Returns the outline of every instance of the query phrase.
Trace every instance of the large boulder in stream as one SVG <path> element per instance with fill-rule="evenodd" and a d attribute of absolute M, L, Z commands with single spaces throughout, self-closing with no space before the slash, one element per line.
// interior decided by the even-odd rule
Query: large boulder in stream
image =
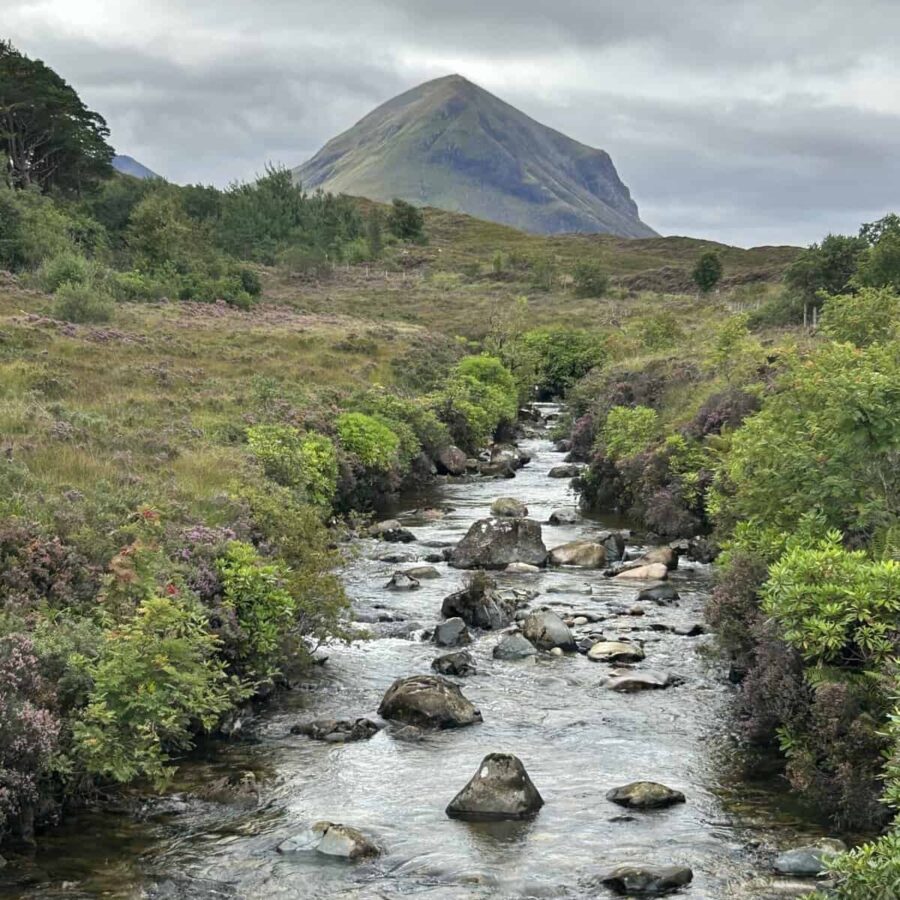
<path fill-rule="evenodd" d="M 628 663 L 638 662 L 644 659 L 645 655 L 639 644 L 620 641 L 599 641 L 591 646 L 587 653 L 588 659 L 595 662 Z"/>
<path fill-rule="evenodd" d="M 466 466 L 467 458 L 465 453 L 458 447 L 452 445 L 443 449 L 439 452 L 435 461 L 439 472 L 443 474 L 454 476 L 460 476 L 466 474 Z"/>
<path fill-rule="evenodd" d="M 471 643 L 471 636 L 464 620 L 458 616 L 454 616 L 436 626 L 433 635 L 434 643 L 442 647 L 455 647 Z"/>
<path fill-rule="evenodd" d="M 569 628 L 561 618 L 554 612 L 550 610 L 534 611 L 526 617 L 521 626 L 522 633 L 529 642 L 539 649 L 550 650 L 557 648 L 574 651 L 576 647 L 575 640 Z"/>
<path fill-rule="evenodd" d="M 572 566 L 586 568 L 601 568 L 605 566 L 607 561 L 607 553 L 605 547 L 598 543 L 588 540 L 577 540 L 552 549 L 549 555 L 549 563 L 554 566 Z"/>
<path fill-rule="evenodd" d="M 663 866 L 623 865 L 612 870 L 601 878 L 602 884 L 619 894 L 630 896 L 656 896 L 670 893 L 689 884 L 693 878 L 692 869 L 681 866 Z"/>
<path fill-rule="evenodd" d="M 476 670 L 474 659 L 467 650 L 461 650 L 443 655 L 434 659 L 431 664 L 432 669 L 441 674 L 462 677 L 475 674 Z"/>
<path fill-rule="evenodd" d="M 483 759 L 477 771 L 463 789 L 455 796 L 446 809 L 448 817 L 473 821 L 519 820 L 534 816 L 545 802 L 529 777 L 522 762 L 515 755 L 503 753 L 491 753 Z"/>
<path fill-rule="evenodd" d="M 668 567 L 660 562 L 647 565 L 643 565 L 630 568 L 617 572 L 615 576 L 615 580 L 657 581 L 661 581 L 668 578 Z"/>
<path fill-rule="evenodd" d="M 443 729 L 461 727 L 483 721 L 481 713 L 462 693 L 457 685 L 445 678 L 437 675 L 417 675 L 396 680 L 386 692 L 377 711 L 384 718 L 424 728 Z"/>
<path fill-rule="evenodd" d="M 499 594 L 495 582 L 483 573 L 476 573 L 471 576 L 465 588 L 447 596 L 442 603 L 442 614 L 449 618 L 458 617 L 468 625 L 488 630 L 494 630 L 502 628 L 509 624 L 515 614 L 517 604 L 514 597 Z"/>
<path fill-rule="evenodd" d="M 370 840 L 359 830 L 342 824 L 323 821 L 314 823 L 302 832 L 287 839 L 277 846 L 278 853 L 290 853 L 304 851 L 314 851 L 324 855 L 353 860 L 379 855 L 380 851 L 376 844 Z"/>
<path fill-rule="evenodd" d="M 500 497 L 493 501 L 491 508 L 491 512 L 492 516 L 500 518 L 523 518 L 528 516 L 528 508 L 522 501 L 512 497 Z"/>
<path fill-rule="evenodd" d="M 580 476 L 584 468 L 581 464 L 563 464 L 551 468 L 547 477 L 558 479 L 570 479 Z"/>
<path fill-rule="evenodd" d="M 514 632 L 503 637 L 493 649 L 492 654 L 495 659 L 504 660 L 519 660 L 535 656 L 537 651 L 533 644 L 519 632 Z"/>
<path fill-rule="evenodd" d="M 477 568 L 490 569 L 502 569 L 511 564 L 519 562 L 543 567 L 547 559 L 547 550 L 543 542 L 540 523 L 527 518 L 500 519 L 492 518 L 475 521 L 459 544 L 451 551 L 449 561 L 452 567 L 467 569 Z"/>

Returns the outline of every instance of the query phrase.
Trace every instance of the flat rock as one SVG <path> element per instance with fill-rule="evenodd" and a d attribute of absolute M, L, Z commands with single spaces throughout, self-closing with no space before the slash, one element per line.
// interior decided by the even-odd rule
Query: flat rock
<path fill-rule="evenodd" d="M 376 561 L 392 564 L 398 564 L 415 562 L 417 558 L 416 554 L 412 551 L 392 547 L 383 549 L 372 554 L 370 558 Z"/>
<path fill-rule="evenodd" d="M 455 647 L 470 644 L 472 639 L 464 620 L 459 617 L 453 617 L 435 627 L 433 638 L 434 643 L 442 647 Z"/>
<path fill-rule="evenodd" d="M 544 801 L 528 775 L 522 762 L 515 755 L 503 753 L 490 753 L 483 759 L 477 771 L 463 789 L 455 796 L 446 809 L 448 817 L 473 821 L 517 820 L 532 817 L 543 805 Z"/>
<path fill-rule="evenodd" d="M 773 865 L 776 872 L 783 875 L 807 878 L 816 877 L 825 872 L 827 860 L 846 850 L 846 846 L 842 841 L 831 839 L 824 839 L 815 844 L 786 851 L 777 856 Z"/>
<path fill-rule="evenodd" d="M 543 567 L 547 558 L 547 551 L 543 542 L 540 524 L 528 518 L 510 519 L 484 519 L 476 521 L 462 540 L 451 552 L 449 562 L 456 568 L 502 569 L 513 563 L 520 562 Z"/>
<path fill-rule="evenodd" d="M 607 792 L 606 798 L 614 803 L 628 808 L 646 810 L 664 808 L 685 802 L 684 794 L 659 783 L 643 781 L 640 781 L 614 788 Z"/>
<path fill-rule="evenodd" d="M 410 591 L 419 589 L 421 585 L 418 579 L 404 572 L 395 572 L 385 586 L 386 589 L 398 591 Z"/>
<path fill-rule="evenodd" d="M 281 854 L 302 851 L 314 851 L 325 855 L 354 860 L 379 855 L 379 848 L 360 831 L 352 827 L 341 824 L 324 821 L 320 821 L 312 824 L 308 829 L 289 838 L 278 845 L 277 849 Z"/>
<path fill-rule="evenodd" d="M 614 576 L 616 580 L 632 580 L 661 581 L 668 578 L 668 569 L 663 563 L 655 563 L 648 565 L 643 565 L 621 571 Z"/>
<path fill-rule="evenodd" d="M 651 896 L 669 893 L 687 885 L 693 880 L 693 874 L 690 868 L 678 866 L 661 866 L 623 865 L 614 869 L 602 877 L 602 883 L 617 893 L 625 895 Z"/>
<path fill-rule="evenodd" d="M 583 470 L 582 466 L 574 464 L 563 464 L 550 469 L 547 477 L 558 479 L 574 478 L 579 476 Z"/>
<path fill-rule="evenodd" d="M 491 506 L 491 515 L 496 517 L 505 518 L 523 518 L 528 516 L 528 507 L 521 501 L 512 497 L 502 497 L 494 500 Z"/>
<path fill-rule="evenodd" d="M 549 594 L 576 594 L 589 596 L 593 594 L 593 587 L 589 584 L 580 584 L 573 582 L 566 582 L 561 584 L 549 586 L 545 592 Z"/>
<path fill-rule="evenodd" d="M 576 647 L 574 638 L 569 628 L 561 618 L 554 612 L 550 610 L 534 611 L 526 617 L 522 624 L 522 634 L 535 646 L 540 649 L 549 650 L 556 648 L 575 651 Z"/>
<path fill-rule="evenodd" d="M 441 578 L 441 574 L 434 566 L 428 565 L 426 566 L 417 566 L 404 571 L 403 574 L 418 581 Z"/>
<path fill-rule="evenodd" d="M 504 572 L 511 574 L 539 574 L 542 570 L 537 566 L 525 563 L 511 563 L 505 568 Z"/>
<path fill-rule="evenodd" d="M 549 564 L 556 566 L 574 566 L 586 568 L 601 568 L 605 566 L 607 561 L 607 555 L 605 547 L 598 543 L 587 540 L 578 540 L 562 545 L 551 550 L 549 556 Z"/>
<path fill-rule="evenodd" d="M 381 726 L 366 717 L 348 720 L 318 719 L 293 726 L 290 730 L 291 734 L 304 735 L 313 739 L 333 743 L 343 743 L 369 739 L 379 732 Z"/>
<path fill-rule="evenodd" d="M 670 605 L 676 603 L 680 598 L 678 592 L 672 584 L 667 582 L 659 582 L 659 583 L 651 585 L 641 590 L 636 599 L 640 602 L 652 602 L 658 605 Z"/>
<path fill-rule="evenodd" d="M 592 645 L 587 655 L 590 660 L 600 662 L 614 662 L 619 663 L 638 662 L 644 659 L 645 655 L 641 647 L 633 643 L 613 641 L 601 641 Z"/>
<path fill-rule="evenodd" d="M 482 721 L 482 714 L 462 693 L 459 687 L 440 675 L 417 675 L 396 680 L 385 693 L 378 710 L 379 716 L 424 728 L 444 729 L 467 726 Z"/>
<path fill-rule="evenodd" d="M 678 553 L 672 546 L 659 546 L 651 549 L 644 553 L 638 561 L 641 565 L 663 564 L 670 570 L 675 570 L 678 566 Z"/>
<path fill-rule="evenodd" d="M 612 690 L 621 693 L 634 693 L 646 690 L 665 689 L 674 683 L 670 675 L 647 670 L 631 672 L 627 671 L 615 672 L 606 685 Z"/>
<path fill-rule="evenodd" d="M 432 669 L 441 674 L 459 677 L 465 677 L 476 673 L 475 663 L 471 653 L 465 650 L 461 650 L 443 655 L 434 659 L 431 664 Z"/>
<path fill-rule="evenodd" d="M 493 649 L 492 654 L 495 659 L 506 660 L 516 660 L 535 656 L 537 651 L 533 644 L 518 631 L 503 637 Z"/>

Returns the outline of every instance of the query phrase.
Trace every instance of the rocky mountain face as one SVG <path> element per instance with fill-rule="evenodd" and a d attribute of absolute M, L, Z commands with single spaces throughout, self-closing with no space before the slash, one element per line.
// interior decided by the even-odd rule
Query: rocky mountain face
<path fill-rule="evenodd" d="M 141 179 L 159 178 L 159 176 L 136 160 L 132 157 L 127 155 L 115 155 L 112 162 L 113 167 L 117 172 L 135 177 Z"/>
<path fill-rule="evenodd" d="M 383 104 L 347 131 L 327 143 L 314 157 L 293 171 L 305 187 L 352 194 L 386 202 L 396 197 L 421 205 L 463 212 L 532 232 L 548 234 L 570 232 L 609 233 L 627 237 L 649 237 L 657 234 L 639 218 L 638 209 L 607 152 L 582 144 L 538 122 L 457 74 L 425 83 Z"/>

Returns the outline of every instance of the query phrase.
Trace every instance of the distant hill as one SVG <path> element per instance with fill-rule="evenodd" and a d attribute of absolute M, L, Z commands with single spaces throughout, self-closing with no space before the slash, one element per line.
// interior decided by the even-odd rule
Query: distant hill
<path fill-rule="evenodd" d="M 116 155 L 113 159 L 113 166 L 115 170 L 123 174 L 129 175 L 141 179 L 161 178 L 161 177 L 130 156 L 126 155 Z"/>
<path fill-rule="evenodd" d="M 422 84 L 378 107 L 350 129 L 327 143 L 314 157 L 293 171 L 304 186 L 357 195 L 384 202 L 398 197 L 417 204 L 466 213 L 535 233 L 552 234 L 570 232 L 605 233 L 628 237 L 652 237 L 657 233 L 640 220 L 637 207 L 606 151 L 591 148 L 541 124 L 458 74 Z"/>

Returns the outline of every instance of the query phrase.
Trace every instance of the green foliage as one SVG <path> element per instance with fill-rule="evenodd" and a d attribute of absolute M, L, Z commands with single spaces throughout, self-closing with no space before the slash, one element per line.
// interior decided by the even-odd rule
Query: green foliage
<path fill-rule="evenodd" d="M 349 412 L 341 415 L 337 421 L 337 431 L 343 448 L 356 456 L 365 467 L 375 470 L 387 471 L 397 464 L 400 447 L 400 439 L 390 427 L 372 416 L 356 412 Z"/>
<path fill-rule="evenodd" d="M 723 273 L 723 266 L 720 255 L 714 251 L 708 251 L 699 257 L 692 272 L 692 277 L 699 290 L 704 293 L 711 291 L 720 281 Z"/>
<path fill-rule="evenodd" d="M 872 561 L 864 551 L 847 551 L 842 547 L 840 532 L 832 531 L 818 544 L 808 548 L 792 547 L 770 568 L 769 579 L 763 591 L 763 608 L 781 627 L 785 640 L 800 651 L 806 661 L 811 664 L 873 670 L 890 660 L 894 653 L 900 609 L 900 563 L 893 560 Z"/>
<path fill-rule="evenodd" d="M 564 396 L 569 389 L 593 368 L 604 362 L 606 356 L 604 338 L 596 332 L 578 329 L 548 328 L 526 332 L 522 337 L 519 354 L 529 361 L 528 373 L 535 379 L 529 387 L 536 387 L 541 394 L 557 397 Z"/>
<path fill-rule="evenodd" d="M 609 277 L 601 263 L 591 260 L 582 260 L 576 265 L 573 275 L 573 279 L 576 296 L 584 298 L 600 298 L 606 295 L 609 285 Z"/>
<path fill-rule="evenodd" d="M 329 509 L 336 490 L 338 473 L 337 458 L 334 446 L 328 437 L 318 434 L 303 434 L 293 426 L 277 425 L 257 425 L 247 429 L 248 444 L 253 455 L 259 460 L 268 476 L 280 484 L 289 487 L 300 489 L 310 503 Z"/>
<path fill-rule="evenodd" d="M 829 874 L 836 880 L 835 886 L 826 893 L 810 895 L 818 900 L 829 898 L 833 900 L 894 900 L 900 893 L 900 832 L 895 830 L 890 833 L 836 857 L 828 865 Z"/>
<path fill-rule="evenodd" d="M 384 248 L 383 225 L 383 217 L 379 208 L 373 206 L 366 219 L 366 241 L 368 252 L 368 258 L 373 259 L 377 259 L 381 257 Z"/>
<path fill-rule="evenodd" d="M 857 270 L 857 265 L 866 245 L 864 239 L 830 234 L 819 244 L 813 244 L 790 265 L 785 274 L 784 279 L 790 293 L 800 298 L 803 304 L 818 305 L 820 294 L 840 294 L 846 292 Z"/>
<path fill-rule="evenodd" d="M 655 410 L 642 406 L 632 408 L 624 406 L 616 406 L 609 410 L 599 438 L 608 457 L 614 461 L 630 457 L 647 449 L 658 436 L 659 432 L 658 416 Z"/>
<path fill-rule="evenodd" d="M 875 223 L 862 226 L 859 238 L 871 245 L 860 258 L 857 279 L 861 285 L 873 287 L 890 287 L 900 292 L 900 217 L 892 213 Z"/>
<path fill-rule="evenodd" d="M 216 659 L 217 640 L 206 631 L 204 618 L 199 612 L 173 599 L 154 598 L 143 601 L 131 620 L 108 632 L 96 661 L 81 660 L 94 683 L 86 708 L 74 727 L 75 748 L 79 760 L 88 772 L 124 782 L 145 776 L 161 784 L 172 773 L 166 762 L 169 751 L 190 749 L 197 725 L 210 731 L 241 692 L 226 676 L 222 663 Z"/>
<path fill-rule="evenodd" d="M 374 388 L 355 397 L 351 402 L 354 410 L 373 416 L 386 424 L 402 439 L 404 430 L 412 434 L 413 442 L 404 441 L 407 457 L 415 456 L 421 448 L 432 459 L 452 442 L 446 425 L 441 421 L 425 400 L 400 397 L 382 388 Z"/>
<path fill-rule="evenodd" d="M 538 290 L 547 291 L 551 290 L 557 278 L 558 272 L 558 267 L 555 257 L 548 255 L 539 255 L 532 259 L 529 264 L 530 272 L 530 283 L 531 287 Z"/>
<path fill-rule="evenodd" d="M 48 293 L 54 293 L 62 284 L 82 285 L 93 280 L 96 273 L 90 262 L 81 254 L 68 250 L 56 256 L 45 258 L 37 272 L 37 281 L 41 288 Z"/>
<path fill-rule="evenodd" d="M 401 199 L 393 199 L 387 220 L 388 229 L 397 239 L 418 242 L 423 242 L 425 237 L 424 228 L 424 217 L 421 211 L 413 205 Z"/>
<path fill-rule="evenodd" d="M 685 338 L 684 331 L 678 319 L 672 312 L 663 311 L 642 318 L 630 326 L 629 331 L 636 335 L 642 346 L 647 350 L 652 352 L 672 348 Z"/>
<path fill-rule="evenodd" d="M 876 342 L 886 342 L 900 335 L 900 294 L 894 288 L 862 288 L 859 292 L 826 297 L 820 321 L 821 330 L 835 340 L 850 342 L 862 348 Z"/>
<path fill-rule="evenodd" d="M 87 284 L 74 284 L 67 282 L 60 286 L 55 295 L 53 313 L 56 318 L 75 323 L 100 323 L 110 321 L 114 310 L 114 300 L 104 289 Z"/>
<path fill-rule="evenodd" d="M 151 270 L 170 263 L 183 268 L 188 268 L 189 251 L 193 242 L 193 231 L 191 223 L 176 192 L 164 186 L 160 186 L 143 197 L 132 210 L 125 233 L 126 244 L 138 268 Z"/>

